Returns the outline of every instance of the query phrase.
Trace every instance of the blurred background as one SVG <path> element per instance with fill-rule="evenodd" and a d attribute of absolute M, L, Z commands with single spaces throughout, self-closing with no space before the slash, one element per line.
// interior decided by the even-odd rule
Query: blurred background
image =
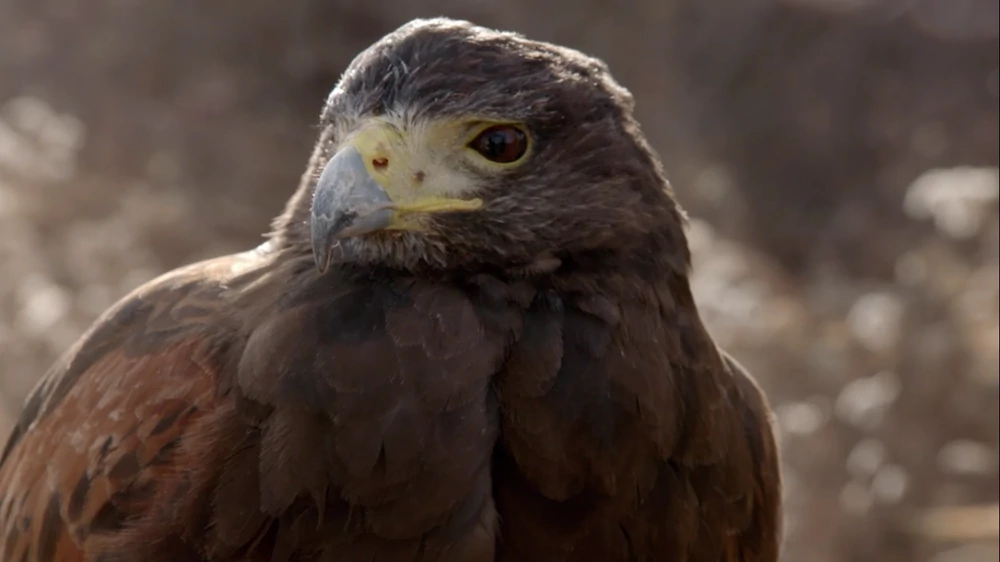
<path fill-rule="evenodd" d="M 0 441 L 4 440 L 30 387 L 100 312 L 136 285 L 185 262 L 254 247 L 297 184 L 317 132 L 315 121 L 325 96 L 351 57 L 376 39 L 414 16 L 450 15 L 572 46 L 603 58 L 634 96 L 645 132 L 662 155 L 679 197 L 691 214 L 690 241 L 695 257 L 694 284 L 704 315 L 717 339 L 754 372 L 774 404 L 781 425 L 787 496 L 786 562 L 974 562 L 998 560 L 998 417 L 1000 224 L 998 220 L 998 1 L 994 0 L 651 0 L 615 3 L 608 0 L 425 0 L 149 1 L 131 0 L 0 0 Z"/>

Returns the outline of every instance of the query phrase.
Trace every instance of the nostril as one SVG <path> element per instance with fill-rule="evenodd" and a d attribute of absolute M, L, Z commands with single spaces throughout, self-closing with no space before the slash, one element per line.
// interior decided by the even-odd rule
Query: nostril
<path fill-rule="evenodd" d="M 379 169 L 379 170 L 383 169 L 387 167 L 389 163 L 388 159 L 384 157 L 381 157 L 372 159 L 372 165 L 375 169 Z"/>

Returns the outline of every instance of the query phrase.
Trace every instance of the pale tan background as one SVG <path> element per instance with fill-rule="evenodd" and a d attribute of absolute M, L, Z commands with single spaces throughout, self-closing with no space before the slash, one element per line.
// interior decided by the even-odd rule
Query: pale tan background
<path fill-rule="evenodd" d="M 0 441 L 35 380 L 105 307 L 140 282 L 185 262 L 254 246 L 295 185 L 316 134 L 312 123 L 328 90 L 355 52 L 411 17 L 448 14 L 570 45 L 602 57 L 635 96 L 645 131 L 662 154 L 679 195 L 691 213 L 696 285 L 702 310 L 718 339 L 755 372 L 775 404 L 782 426 L 788 502 L 787 562 L 977 562 L 997 559 L 998 439 L 998 4 L 996 0 L 646 0 L 616 3 L 606 0 L 290 0 L 284 3 L 262 0 L 0 0 Z"/>

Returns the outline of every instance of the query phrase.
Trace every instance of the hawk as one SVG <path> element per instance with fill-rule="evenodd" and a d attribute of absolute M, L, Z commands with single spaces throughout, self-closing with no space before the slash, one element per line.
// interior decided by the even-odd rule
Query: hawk
<path fill-rule="evenodd" d="M 322 108 L 320 135 L 300 185 L 261 248 L 176 269 L 140 287 L 103 314 L 36 386 L 0 459 L 0 554 L 9 562 L 306 562 L 774 562 L 780 539 L 780 473 L 769 405 L 751 376 L 713 342 L 692 299 L 683 214 L 633 114 L 633 100 L 601 61 L 570 49 L 445 18 L 412 21 L 373 44 L 350 64 Z"/>

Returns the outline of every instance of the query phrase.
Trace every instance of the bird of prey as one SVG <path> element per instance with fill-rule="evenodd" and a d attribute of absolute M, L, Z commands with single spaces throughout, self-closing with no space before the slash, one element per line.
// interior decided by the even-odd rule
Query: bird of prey
<path fill-rule="evenodd" d="M 633 100 L 601 61 L 570 49 L 451 19 L 412 21 L 376 42 L 350 64 L 324 104 L 319 138 L 300 185 L 262 248 L 182 267 L 140 287 L 107 311 L 45 376 L 32 393 L 0 460 L 0 553 L 7 562 L 774 562 L 780 541 L 780 475 L 770 409 L 757 384 L 710 338 L 692 298 L 683 213 L 633 115 Z"/>

